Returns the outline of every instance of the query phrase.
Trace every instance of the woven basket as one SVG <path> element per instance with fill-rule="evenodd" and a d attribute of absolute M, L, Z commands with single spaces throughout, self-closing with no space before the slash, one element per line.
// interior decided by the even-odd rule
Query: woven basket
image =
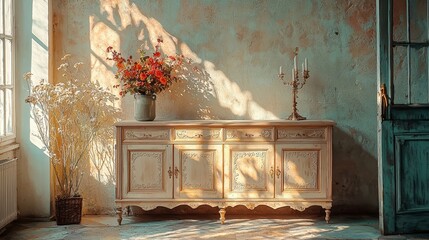
<path fill-rule="evenodd" d="M 56 219 L 57 225 L 78 224 L 81 222 L 82 208 L 82 198 L 80 197 L 75 197 L 71 198 L 61 199 L 57 199 L 55 200 L 56 212 Z"/>

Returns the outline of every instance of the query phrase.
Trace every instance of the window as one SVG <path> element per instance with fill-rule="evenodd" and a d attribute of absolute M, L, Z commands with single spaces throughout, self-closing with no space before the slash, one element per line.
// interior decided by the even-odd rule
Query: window
<path fill-rule="evenodd" d="M 429 43 L 429 1 L 425 0 L 392 0 L 392 5 L 390 27 L 392 33 L 390 38 L 392 49 L 391 59 L 392 77 L 392 91 L 391 96 L 392 104 L 403 107 L 407 105 L 417 107 L 429 104 L 429 69 L 428 65 L 429 57 L 428 51 Z"/>
<path fill-rule="evenodd" d="M 14 108 L 15 104 L 14 73 L 14 23 L 13 13 L 14 11 L 13 0 L 0 0 L 0 144 L 15 137 Z"/>

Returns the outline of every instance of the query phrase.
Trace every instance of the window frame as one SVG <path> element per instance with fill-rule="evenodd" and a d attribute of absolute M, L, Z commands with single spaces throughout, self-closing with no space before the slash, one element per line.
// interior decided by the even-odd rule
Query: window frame
<path fill-rule="evenodd" d="M 11 89 L 11 102 L 12 100 L 11 109 L 11 123 L 12 125 L 11 132 L 7 132 L 6 109 L 7 104 L 6 99 L 6 90 L 3 99 L 4 109 L 4 114 L 0 117 L 4 119 L 4 133 L 0 137 L 0 153 L 4 150 L 9 149 L 11 144 L 15 143 L 16 139 L 16 90 L 15 67 L 15 46 L 16 42 L 15 35 L 15 0 L 10 0 L 11 6 L 11 18 L 10 35 L 5 33 L 6 27 L 5 4 L 6 0 L 1 0 L 0 4 L 2 4 L 1 11 L 3 33 L 0 33 L 0 38 L 3 43 L 3 64 L 2 68 L 4 69 L 3 73 L 4 83 L 0 87 L 1 90 Z M 6 40 L 11 40 L 11 55 L 10 68 L 11 84 L 6 86 L 6 71 L 8 71 L 6 60 Z"/>
<path fill-rule="evenodd" d="M 394 23 L 395 8 L 394 10 L 395 0 L 390 0 L 389 5 L 390 10 L 388 14 L 389 21 L 388 22 L 388 27 L 390 32 L 388 42 L 389 40 L 390 53 L 389 57 L 390 73 L 390 84 L 389 94 L 391 102 L 391 107 L 396 109 L 407 108 L 429 108 L 429 34 L 429 30 L 427 30 L 426 36 L 426 40 L 416 40 L 412 39 L 412 27 L 411 23 L 412 11 L 410 0 L 402 0 L 406 6 L 404 13 L 406 21 L 405 24 L 405 37 L 398 39 L 394 36 L 395 28 L 394 30 L 395 22 Z M 411 63 L 411 50 L 422 49 L 426 49 L 427 60 L 426 58 L 427 75 L 428 74 L 426 81 L 428 85 L 426 100 L 426 102 L 413 102 L 411 97 L 415 94 L 411 88 L 413 77 L 411 74 L 413 67 Z M 396 76 L 395 71 L 395 48 L 400 48 L 402 47 L 406 48 L 407 55 L 405 59 L 406 63 L 407 74 L 406 78 L 407 82 L 407 102 L 401 102 L 395 96 L 397 92 L 395 88 L 395 80 Z M 429 2 L 426 2 L 426 28 L 429 23 Z"/>

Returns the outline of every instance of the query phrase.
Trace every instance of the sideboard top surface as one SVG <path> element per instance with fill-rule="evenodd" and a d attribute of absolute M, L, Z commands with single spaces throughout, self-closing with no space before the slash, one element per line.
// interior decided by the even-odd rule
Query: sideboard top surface
<path fill-rule="evenodd" d="M 283 126 L 287 127 L 314 126 L 331 126 L 335 125 L 335 122 L 331 120 L 303 120 L 299 121 L 285 120 L 166 120 L 144 121 L 128 120 L 124 120 L 119 122 L 114 125 L 120 127 L 124 127 L 128 126 L 135 127 L 149 127 L 160 126 L 164 127 L 173 126 L 199 126 L 214 127 L 218 126 L 222 127 L 235 126 Z"/>

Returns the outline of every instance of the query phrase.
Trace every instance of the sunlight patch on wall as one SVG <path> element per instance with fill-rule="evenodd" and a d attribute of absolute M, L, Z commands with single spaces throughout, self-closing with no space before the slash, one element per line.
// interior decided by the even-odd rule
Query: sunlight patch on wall
<path fill-rule="evenodd" d="M 110 142 L 109 139 L 99 139 L 96 143 L 91 146 L 90 153 L 90 175 L 99 182 L 107 185 L 108 184 L 116 183 L 115 174 L 115 162 L 113 161 L 114 157 L 114 148 L 113 150 L 114 142 L 112 138 Z"/>
<path fill-rule="evenodd" d="M 213 63 L 206 61 L 204 63 L 205 69 L 211 76 L 216 97 L 220 105 L 225 108 L 229 108 L 234 115 L 239 116 L 245 116 L 246 114 L 252 119 L 279 119 L 271 112 L 266 110 L 257 103 L 252 100 L 252 94 L 248 91 L 242 91 L 239 85 L 232 81 L 221 71 L 216 69 Z"/>
<path fill-rule="evenodd" d="M 49 60 L 48 45 L 48 36 L 47 31 L 48 27 L 48 20 L 44 14 L 37 14 L 43 12 L 48 8 L 47 2 L 41 1 L 33 1 L 32 18 L 32 43 L 31 60 L 32 58 L 31 67 L 32 78 L 33 80 L 32 85 L 38 84 L 41 79 L 45 79 L 46 83 L 48 80 L 48 74 L 49 68 L 48 64 Z M 29 131 L 30 137 L 30 141 L 37 147 L 41 149 L 44 147 L 42 142 L 38 136 L 38 132 L 36 124 L 32 117 L 30 120 L 30 127 Z"/>
<path fill-rule="evenodd" d="M 31 84 L 34 85 L 39 84 L 42 78 L 46 82 L 48 82 L 48 74 L 49 68 L 48 64 L 49 60 L 49 55 L 47 47 L 48 46 L 46 30 L 43 26 L 47 26 L 47 20 L 43 19 L 37 19 L 38 14 L 34 14 L 32 30 L 33 32 L 31 57 L 32 61 L 31 66 L 32 79 L 33 79 Z M 30 118 L 30 122 L 29 135 L 31 143 L 40 149 L 44 148 L 43 144 L 39 137 L 37 126 L 33 119 L 34 118 Z M 38 4 L 35 3 L 34 6 L 37 9 Z M 35 11 L 33 8 L 33 12 Z"/>
<path fill-rule="evenodd" d="M 100 83 L 100 85 L 111 89 L 114 84 L 111 80 L 115 78 L 108 67 L 113 67 L 112 63 L 106 66 L 106 59 L 107 55 L 106 50 L 109 45 L 115 46 L 120 45 L 121 42 L 117 32 L 112 29 L 104 23 L 95 21 L 94 17 L 90 15 L 89 22 L 91 31 L 90 32 L 91 62 L 91 81 Z"/>
<path fill-rule="evenodd" d="M 109 44 L 116 45 L 120 45 L 121 41 L 120 37 L 117 32 L 105 23 L 100 21 L 97 21 L 94 16 L 89 16 L 89 25 L 90 29 L 89 34 L 91 52 L 90 56 L 91 66 L 90 78 L 92 82 L 98 82 L 103 87 L 109 89 L 117 95 L 118 95 L 118 91 L 112 87 L 115 79 L 110 70 L 112 66 L 106 64 L 106 59 L 107 55 L 106 50 Z M 115 183 L 114 166 L 113 133 L 109 132 L 104 132 L 96 139 L 90 150 L 89 174 L 100 183 L 108 185 L 109 184 Z"/>
<path fill-rule="evenodd" d="M 124 53 L 124 57 L 136 52 L 141 43 L 145 49 L 151 51 L 156 43 L 156 39 L 159 37 L 163 38 L 162 50 L 165 54 L 170 55 L 177 53 L 183 54 L 209 74 L 211 83 L 211 92 L 202 93 L 212 95 L 217 102 L 208 102 L 209 108 L 218 108 L 216 105 L 230 110 L 237 118 L 254 119 L 278 119 L 278 117 L 271 112 L 266 110 L 253 100 L 251 92 L 241 90 L 240 86 L 229 78 L 223 71 L 219 69 L 210 61 L 203 60 L 185 43 L 179 43 L 178 39 L 170 34 L 162 25 L 158 20 L 144 15 L 135 4 L 128 1 L 109 1 L 107 0 L 100 3 L 101 7 L 100 11 L 105 13 L 106 18 L 109 23 L 98 22 L 94 17 L 90 17 L 91 51 L 92 49 L 91 63 L 94 68 L 92 71 L 93 79 L 104 79 L 103 85 L 112 86 L 114 77 L 112 73 L 116 70 L 112 62 L 107 62 L 104 60 L 106 56 L 105 48 L 109 45 L 116 49 L 123 51 L 133 48 L 134 52 Z M 130 106 L 132 98 L 124 98 L 122 105 Z M 130 112 L 124 109 L 125 117 L 132 120 Z M 200 79 L 187 78 L 186 81 L 194 81 Z M 136 32 L 138 40 L 130 41 L 134 38 Z M 187 71 L 192 71 L 192 69 L 187 69 Z M 112 29 L 113 25 L 116 29 Z"/>
<path fill-rule="evenodd" d="M 45 12 L 48 8 L 48 1 L 33 1 L 32 18 L 32 31 L 34 38 L 38 39 L 39 43 L 39 44 L 43 45 L 47 55 L 47 51 L 48 41 L 49 36 L 47 33 L 48 25 L 49 27 L 48 19 L 45 14 L 40 14 L 41 12 Z M 33 58 L 36 60 L 39 58 Z"/>

